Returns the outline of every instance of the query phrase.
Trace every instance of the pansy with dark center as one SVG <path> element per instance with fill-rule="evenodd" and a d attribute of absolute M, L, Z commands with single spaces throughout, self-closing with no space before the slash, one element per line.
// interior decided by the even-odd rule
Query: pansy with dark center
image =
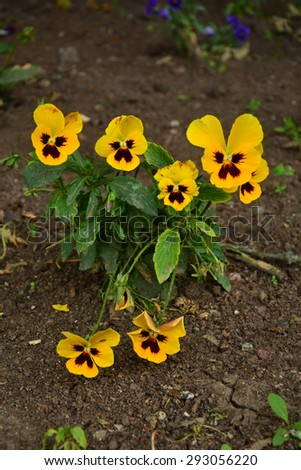
<path fill-rule="evenodd" d="M 160 192 L 157 199 L 163 199 L 164 204 L 171 206 L 178 211 L 182 210 L 192 201 L 193 197 L 198 195 L 198 189 L 195 180 L 198 175 L 198 171 L 194 163 L 190 160 L 184 162 L 177 161 L 171 165 L 160 169 L 154 176 L 155 180 L 159 183 L 158 185 Z"/>
<path fill-rule="evenodd" d="M 51 103 L 38 106 L 34 112 L 34 120 L 37 126 L 32 135 L 32 142 L 38 157 L 45 165 L 58 165 L 65 162 L 69 156 L 78 148 L 80 144 L 77 135 L 82 129 L 82 119 L 79 113 L 71 113 L 65 117 L 61 111 Z"/>
<path fill-rule="evenodd" d="M 180 348 L 179 338 L 185 336 L 186 334 L 182 317 L 164 324 L 156 326 L 150 315 L 145 311 L 133 320 L 133 323 L 140 328 L 132 332 L 128 333 L 133 343 L 134 350 L 140 357 L 155 363 L 160 363 L 166 360 L 168 355 L 172 355 L 178 352 Z"/>
<path fill-rule="evenodd" d="M 236 119 L 231 129 L 227 143 L 225 140 L 222 127 L 220 122 L 215 116 L 207 115 L 190 123 L 187 132 L 187 138 L 192 144 L 205 149 L 202 159 L 203 169 L 210 174 L 210 182 L 219 188 L 228 189 L 242 185 L 250 181 L 253 172 L 257 170 L 261 162 L 263 131 L 258 119 L 254 116 L 250 114 L 243 114 Z"/>
<path fill-rule="evenodd" d="M 118 170 L 126 171 L 130 171 L 136 168 L 140 162 L 138 155 L 143 154 L 147 149 L 148 144 L 143 134 L 143 125 L 140 119 L 134 116 L 126 116 L 122 115 L 115 118 L 110 122 L 106 130 L 106 134 L 99 138 L 95 145 L 95 152 L 102 157 L 106 158 L 109 165 Z"/>
<path fill-rule="evenodd" d="M 106 330 L 97 332 L 88 340 L 68 332 L 61 333 L 67 338 L 60 341 L 57 346 L 57 353 L 63 357 L 68 358 L 66 365 L 69 372 L 78 375 L 83 375 L 88 378 L 96 377 L 99 372 L 98 367 L 110 367 L 114 362 L 114 357 L 112 347 L 117 345 L 120 340 L 120 335 L 115 331 L 110 328 Z"/>

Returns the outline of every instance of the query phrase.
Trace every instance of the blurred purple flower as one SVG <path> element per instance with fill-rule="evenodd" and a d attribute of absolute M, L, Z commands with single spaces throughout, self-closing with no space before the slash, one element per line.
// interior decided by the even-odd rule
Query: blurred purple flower
<path fill-rule="evenodd" d="M 159 15 L 162 19 L 166 20 L 169 20 L 171 16 L 168 7 L 165 7 L 161 8 L 161 9 L 157 11 L 158 17 Z"/>
<path fill-rule="evenodd" d="M 155 13 L 155 9 L 159 2 L 159 0 L 148 0 L 148 1 L 145 8 L 145 13 L 149 15 Z"/>
<path fill-rule="evenodd" d="M 173 9 L 179 9 L 181 8 L 183 4 L 183 0 L 168 0 L 168 5 Z"/>
<path fill-rule="evenodd" d="M 213 36 L 217 33 L 216 32 L 213 27 L 209 26 L 205 26 L 203 30 L 203 34 L 206 36 Z"/>
<path fill-rule="evenodd" d="M 237 25 L 239 26 L 235 27 L 233 31 L 235 38 L 237 41 L 238 42 L 242 44 L 242 43 L 246 42 L 250 34 L 250 29 L 248 26 L 242 25 Z"/>
<path fill-rule="evenodd" d="M 233 15 L 230 15 L 226 17 L 226 20 L 229 25 L 233 27 L 231 28 L 235 28 L 239 27 L 239 21 L 237 17 Z"/>

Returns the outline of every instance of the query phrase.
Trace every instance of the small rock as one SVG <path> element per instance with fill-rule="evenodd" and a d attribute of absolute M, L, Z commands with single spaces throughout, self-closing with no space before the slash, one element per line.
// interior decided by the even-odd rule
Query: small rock
<path fill-rule="evenodd" d="M 192 392 L 186 390 L 183 390 L 179 393 L 178 398 L 181 400 L 192 400 L 196 397 L 195 396 Z"/>
<path fill-rule="evenodd" d="M 172 120 L 171 122 L 170 120 L 169 126 L 172 127 L 178 127 L 180 126 L 180 122 L 177 120 Z"/>
<path fill-rule="evenodd" d="M 258 349 L 257 351 L 256 349 L 256 353 L 259 359 L 266 360 L 269 358 L 270 354 L 270 352 L 266 350 L 262 349 Z"/>
<path fill-rule="evenodd" d="M 114 428 L 115 427 L 117 431 L 122 431 L 123 427 L 123 425 L 121 424 L 114 424 Z"/>
<path fill-rule="evenodd" d="M 247 352 L 249 352 L 253 351 L 254 347 L 253 348 L 253 344 L 246 342 L 247 343 L 243 343 L 241 347 L 242 351 Z"/>
<path fill-rule="evenodd" d="M 164 411 L 160 410 L 156 413 L 158 420 L 158 421 L 163 422 L 165 420 L 166 420 L 167 415 L 166 414 Z"/>
<path fill-rule="evenodd" d="M 234 315 L 239 315 L 240 313 L 241 312 L 237 309 L 234 310 Z"/>
<path fill-rule="evenodd" d="M 93 435 L 93 437 L 97 440 L 101 441 L 102 440 L 106 437 L 107 433 L 107 431 L 103 429 L 96 431 Z"/>

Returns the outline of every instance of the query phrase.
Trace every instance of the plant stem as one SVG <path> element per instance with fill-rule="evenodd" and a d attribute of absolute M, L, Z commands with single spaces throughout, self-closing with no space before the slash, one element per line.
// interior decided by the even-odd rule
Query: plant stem
<path fill-rule="evenodd" d="M 92 331 L 89 336 L 90 337 L 97 331 L 102 320 L 106 307 L 108 299 L 113 282 L 115 282 L 115 277 L 113 274 L 110 278 L 108 285 L 105 292 L 102 305 L 98 318 Z"/>
<path fill-rule="evenodd" d="M 172 274 L 169 287 L 167 294 L 162 311 L 159 316 L 158 320 L 161 321 L 168 306 L 172 292 L 176 275 L 177 270 L 177 266 L 176 266 Z"/>
<path fill-rule="evenodd" d="M 149 243 L 144 246 L 136 256 L 132 264 L 127 272 L 127 275 L 129 275 L 137 262 L 140 257 L 154 242 L 154 240 L 151 240 Z"/>
<path fill-rule="evenodd" d="M 200 215 L 201 218 L 206 212 L 207 212 L 211 205 L 212 204 L 211 201 L 208 201 L 206 205 Z"/>

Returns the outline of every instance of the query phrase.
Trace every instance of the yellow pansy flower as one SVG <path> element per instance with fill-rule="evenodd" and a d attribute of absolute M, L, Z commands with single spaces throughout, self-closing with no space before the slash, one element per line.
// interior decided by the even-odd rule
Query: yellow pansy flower
<path fill-rule="evenodd" d="M 227 143 L 226 143 L 220 121 L 214 115 L 207 115 L 200 119 L 197 119 L 191 122 L 187 130 L 187 137 L 190 143 L 205 149 L 202 159 L 203 170 L 210 174 L 210 182 L 217 187 L 226 189 L 242 185 L 250 181 L 253 172 L 257 170 L 261 161 L 263 131 L 259 121 L 256 117 L 250 114 L 243 114 L 236 119 L 231 129 Z"/>
<path fill-rule="evenodd" d="M 104 368 L 112 366 L 114 362 L 114 356 L 112 347 L 118 345 L 121 336 L 114 330 L 110 328 L 103 331 L 99 331 L 87 340 L 75 334 L 67 332 L 61 332 L 67 338 L 60 341 L 57 346 L 57 353 L 61 356 L 68 359 L 66 366 L 69 372 L 78 375 L 82 375 L 89 379 L 97 376 L 99 372 L 98 367 Z"/>
<path fill-rule="evenodd" d="M 111 121 L 106 129 L 106 134 L 99 138 L 95 145 L 95 150 L 98 155 L 107 159 L 108 164 L 117 170 L 128 171 L 134 170 L 140 163 L 139 155 L 143 154 L 147 150 L 148 144 L 143 134 L 144 129 L 142 121 L 137 117 L 130 115 L 128 116 L 122 115 L 115 118 Z"/>
<path fill-rule="evenodd" d="M 77 112 L 70 113 L 65 118 L 62 112 L 53 104 L 48 103 L 38 106 L 35 110 L 33 116 L 35 122 L 37 126 L 31 136 L 32 143 L 38 157 L 41 162 L 47 165 L 59 165 L 65 162 L 67 159 L 80 145 L 77 134 L 81 132 L 83 125 L 81 115 Z"/>
<path fill-rule="evenodd" d="M 134 319 L 133 323 L 140 328 L 132 332 L 128 333 L 133 343 L 134 351 L 142 358 L 155 363 L 160 363 L 166 360 L 168 355 L 172 355 L 180 351 L 180 347 L 179 338 L 186 335 L 186 330 L 185 332 L 183 317 L 178 318 L 174 320 L 156 327 L 149 313 L 145 311 Z"/>
<path fill-rule="evenodd" d="M 195 180 L 199 174 L 195 164 L 190 160 L 189 160 L 185 162 L 177 161 L 170 165 L 158 170 L 154 176 L 155 180 L 159 182 L 158 186 L 161 192 L 158 196 L 158 199 L 163 199 L 165 205 L 172 206 L 175 210 L 180 211 L 183 209 L 192 201 L 193 197 L 198 195 L 198 189 Z"/>

